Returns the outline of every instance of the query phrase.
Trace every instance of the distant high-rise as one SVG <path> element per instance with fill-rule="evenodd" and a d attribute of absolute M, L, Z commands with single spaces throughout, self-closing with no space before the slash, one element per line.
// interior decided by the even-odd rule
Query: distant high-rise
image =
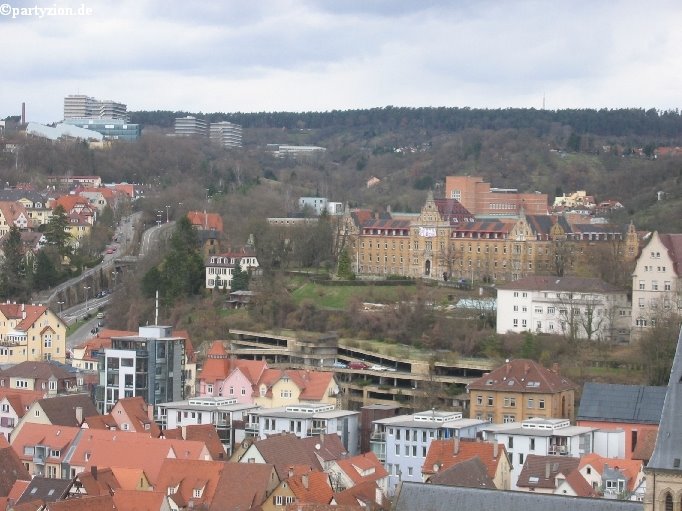
<path fill-rule="evenodd" d="M 206 120 L 196 118 L 192 116 L 188 116 L 175 119 L 175 136 L 191 136 L 204 137 L 208 135 L 208 130 Z"/>
<path fill-rule="evenodd" d="M 84 95 L 70 95 L 64 98 L 64 119 L 118 119 L 127 120 L 127 107 L 125 104 L 116 102 L 111 100 L 100 100 Z"/>
<path fill-rule="evenodd" d="M 210 139 L 226 148 L 242 147 L 242 127 L 239 125 L 224 121 L 225 122 L 211 123 L 210 126 Z"/>

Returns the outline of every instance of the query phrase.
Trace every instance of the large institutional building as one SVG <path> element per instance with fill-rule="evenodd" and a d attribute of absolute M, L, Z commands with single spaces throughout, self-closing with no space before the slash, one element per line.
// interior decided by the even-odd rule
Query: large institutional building
<path fill-rule="evenodd" d="M 505 216 L 516 215 L 524 211 L 529 214 L 544 215 L 548 214 L 548 195 L 537 192 L 533 193 L 519 193 L 517 189 L 511 189 L 493 188 L 480 177 L 468 176 L 447 176 L 445 184 L 446 197 L 457 201 L 475 216 Z"/>
<path fill-rule="evenodd" d="M 446 280 L 462 279 L 488 282 L 513 281 L 532 275 L 565 275 L 592 274 L 597 260 L 607 261 L 609 257 L 614 259 L 612 266 L 632 264 L 638 254 L 639 239 L 633 225 L 625 228 L 606 224 L 570 223 L 562 216 L 549 216 L 545 210 L 542 214 L 531 212 L 542 208 L 537 207 L 526 210 L 524 202 L 517 210 L 510 207 L 508 216 L 487 217 L 482 214 L 477 215 L 455 198 L 436 198 L 430 193 L 419 215 L 384 214 L 378 215 L 366 210 L 348 210 L 344 216 L 343 230 L 347 235 L 347 245 L 356 273 L 363 275 L 395 275 Z"/>
<path fill-rule="evenodd" d="M 210 123 L 209 136 L 212 141 L 226 148 L 234 148 L 242 146 L 242 126 L 225 121 L 224 122 Z"/>
<path fill-rule="evenodd" d="M 127 105 L 110 100 L 99 100 L 95 98 L 84 95 L 70 95 L 65 97 L 64 102 L 64 120 L 73 119 L 118 119 L 127 120 Z"/>

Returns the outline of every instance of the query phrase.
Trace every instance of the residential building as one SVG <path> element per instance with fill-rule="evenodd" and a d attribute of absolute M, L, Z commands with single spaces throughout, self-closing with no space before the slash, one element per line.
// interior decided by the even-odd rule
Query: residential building
<path fill-rule="evenodd" d="M 23 390 L 0 388 L 0 436 L 8 440 L 11 433 L 33 403 L 44 397 L 45 393 L 39 391 Z"/>
<path fill-rule="evenodd" d="M 228 458 L 232 455 L 233 446 L 242 442 L 245 438 L 243 426 L 237 429 L 236 423 L 240 424 L 247 421 L 247 416 L 253 411 L 258 409 L 258 405 L 252 404 L 239 403 L 236 398 L 212 397 L 197 397 L 182 401 L 159 403 L 156 407 L 156 419 L 162 429 L 167 430 L 186 427 L 194 425 L 208 424 L 214 426 Z"/>
<path fill-rule="evenodd" d="M 327 470 L 330 477 L 332 487 L 335 492 L 339 492 L 349 488 L 363 484 L 368 482 L 375 483 L 384 495 L 387 493 L 388 483 L 388 473 L 374 453 L 370 452 L 333 461 Z"/>
<path fill-rule="evenodd" d="M 106 349 L 111 347 L 111 335 L 119 336 L 129 334 L 128 332 L 105 330 L 104 329 L 99 332 L 100 337 L 91 338 L 82 344 L 75 346 L 71 349 L 71 363 L 73 367 L 86 371 L 98 372 L 99 368 L 99 361 L 100 355 Z"/>
<path fill-rule="evenodd" d="M 231 286 L 233 274 L 238 264 L 241 271 L 251 274 L 258 271 L 259 266 L 254 247 L 242 247 L 239 249 L 213 255 L 208 258 L 205 264 L 206 286 L 207 289 L 229 290 Z"/>
<path fill-rule="evenodd" d="M 573 341 L 580 339 L 599 342 L 629 342 L 630 316 L 630 304 L 625 290 L 609 284 L 600 279 L 575 277 L 529 276 L 497 287 L 497 333 L 517 332 L 529 332 L 562 335 Z"/>
<path fill-rule="evenodd" d="M 298 204 L 299 209 L 303 212 L 308 211 L 314 213 L 317 217 L 325 213 L 334 216 L 338 216 L 344 214 L 344 205 L 340 202 L 332 202 L 324 197 L 299 197 Z"/>
<path fill-rule="evenodd" d="M 321 471 L 314 471 L 307 468 L 296 472 L 292 466 L 286 479 L 281 481 L 279 485 L 262 505 L 263 511 L 273 511 L 280 510 L 284 511 L 285 506 L 296 504 L 297 505 L 327 505 L 331 503 L 333 498 L 333 492 L 328 474 Z"/>
<path fill-rule="evenodd" d="M 64 98 L 64 120 L 79 119 L 104 119 L 111 120 L 116 119 L 127 120 L 127 108 L 125 104 L 120 103 L 110 100 L 100 100 L 84 95 L 69 95 Z"/>
<path fill-rule="evenodd" d="M 555 197 L 553 205 L 553 209 L 556 208 L 572 209 L 584 207 L 590 209 L 595 209 L 596 204 L 593 196 L 587 194 L 587 192 L 583 190 L 579 190 L 568 194 L 563 193 L 561 197 Z"/>
<path fill-rule="evenodd" d="M 211 460 L 210 454 L 204 442 L 186 440 L 153 438 L 147 433 L 122 433 L 118 431 L 89 429 L 41 424 L 26 424 L 17 434 L 12 435 L 11 444 L 31 475 L 62 479 L 71 479 L 83 471 L 90 471 L 92 467 L 127 468 L 141 469 L 151 483 L 155 484 L 165 458 L 172 458 L 183 460 Z"/>
<path fill-rule="evenodd" d="M 632 305 L 631 324 L 634 337 L 640 337 L 644 331 L 650 328 L 658 316 L 664 317 L 672 312 L 678 312 L 682 304 L 677 296 L 681 289 L 679 269 L 682 262 L 682 234 L 662 234 L 655 231 L 650 236 L 638 256 L 632 278 Z"/>
<path fill-rule="evenodd" d="M 224 511 L 242 511 L 257 507 L 264 503 L 279 484 L 280 480 L 272 464 L 253 463 L 247 464 L 227 462 L 223 466 L 222 473 L 213 499 L 215 503 L 220 503 L 220 507 L 216 505 L 210 509 Z"/>
<path fill-rule="evenodd" d="M 95 399 L 100 413 L 108 413 L 119 399 L 125 397 L 142 396 L 148 404 L 154 406 L 158 403 L 183 400 L 186 394 L 185 379 L 186 359 L 185 338 L 173 335 L 172 326 L 140 326 L 138 335 L 116 337 L 112 337 L 112 347 L 104 350 L 99 361 L 99 384 L 96 389 Z"/>
<path fill-rule="evenodd" d="M 334 405 L 319 403 L 301 403 L 284 407 L 266 408 L 249 411 L 245 430 L 247 437 L 262 439 L 272 435 L 283 433 L 291 433 L 300 438 L 306 438 L 317 435 L 337 434 L 341 439 L 346 451 L 352 455 L 357 454 L 359 442 L 358 433 L 358 412 L 343 410 L 337 410 Z"/>
<path fill-rule="evenodd" d="M 596 428 L 584 426 L 572 426 L 568 419 L 545 419 L 535 418 L 516 423 L 489 426 L 486 430 L 485 438 L 504 445 L 509 456 L 512 468 L 511 473 L 511 489 L 516 489 L 521 470 L 529 455 L 566 457 L 571 456 L 577 458 L 585 454 L 593 452 L 598 441 L 595 437 Z"/>
<path fill-rule="evenodd" d="M 165 459 L 162 465 L 155 483 L 155 490 L 167 494 L 173 509 L 210 509 L 214 499 L 225 463 L 220 461 Z"/>
<path fill-rule="evenodd" d="M 6 504 L 14 486 L 17 481 L 23 481 L 27 485 L 31 477 L 16 453 L 5 438 L 0 435 L 0 503 Z"/>
<path fill-rule="evenodd" d="M 98 187 L 102 186 L 102 180 L 100 176 L 65 175 L 63 176 L 48 176 L 47 180 L 49 185 L 59 185 L 60 188 L 69 188 L 75 185 L 85 186 L 98 188 Z"/>
<path fill-rule="evenodd" d="M 109 413 L 104 415 L 89 415 L 85 417 L 83 426 L 92 429 L 104 429 L 131 432 L 147 433 L 154 438 L 158 437 L 161 433 L 159 426 L 154 420 L 153 408 L 146 403 L 142 396 L 138 396 L 119 399 Z"/>
<path fill-rule="evenodd" d="M 552 370 L 545 368 L 533 360 L 525 359 L 513 359 L 487 374 L 467 385 L 467 390 L 471 397 L 470 406 L 470 417 L 496 423 L 518 422 L 531 418 L 564 418 L 575 420 L 575 392 L 578 386 L 559 374 L 558 364 Z"/>
<path fill-rule="evenodd" d="M 610 384 L 591 382 L 586 382 L 583 387 L 576 424 L 580 426 L 589 426 L 607 430 L 619 428 L 625 430 L 625 459 L 632 459 L 637 451 L 647 444 L 653 450 L 653 442 L 647 441 L 650 436 L 655 438 L 662 412 L 667 387 L 660 387 L 637 385 Z M 648 460 L 651 452 L 644 459 Z"/>
<path fill-rule="evenodd" d="M 6 235 L 13 226 L 21 230 L 25 230 L 31 226 L 27 210 L 20 202 L 0 201 L 0 236 Z"/>
<path fill-rule="evenodd" d="M 267 365 L 264 361 L 246 360 L 231 358 L 226 351 L 222 341 L 214 341 L 208 351 L 202 369 L 197 378 L 198 382 L 197 395 L 201 397 L 214 397 L 235 398 L 238 403 L 254 403 L 253 389 L 260 379 L 263 372 L 267 369 Z"/>
<path fill-rule="evenodd" d="M 26 361 L 33 361 L 54 360 L 60 362 L 64 362 L 66 358 L 66 325 L 59 317 L 46 306 L 42 305 L 16 304 L 5 303 L 0 305 L 0 364 L 16 364 Z"/>
<path fill-rule="evenodd" d="M 333 372 L 327 371 L 301 370 L 269 369 L 263 371 L 254 389 L 253 401 L 263 408 L 274 408 L 306 402 L 319 404 L 336 405 L 339 392 L 339 387 Z"/>
<path fill-rule="evenodd" d="M 280 481 L 289 477 L 289 472 L 291 467 L 305 468 L 316 471 L 323 471 L 328 469 L 333 461 L 346 457 L 347 453 L 338 435 L 329 435 L 323 434 L 305 438 L 300 438 L 293 434 L 286 433 L 272 436 L 255 441 L 248 446 L 239 459 L 239 464 L 266 464 L 273 465 Z"/>
<path fill-rule="evenodd" d="M 124 490 L 139 491 L 153 491 L 152 486 L 147 476 L 142 469 L 136 468 L 124 468 L 120 467 L 108 468 L 91 467 L 90 471 L 77 474 L 74 480 L 74 485 L 71 490 L 71 496 L 81 499 L 85 497 L 92 497 L 104 495 L 109 496 L 112 491 Z M 185 459 L 182 463 L 188 463 Z"/>
<path fill-rule="evenodd" d="M 422 481 L 436 484 L 442 474 L 451 468 L 475 459 L 480 461 L 484 466 L 485 474 L 492 482 L 494 487 L 501 490 L 508 490 L 511 486 L 511 461 L 504 444 L 493 442 L 482 442 L 478 439 L 462 439 L 457 437 L 446 439 L 434 439 L 430 444 L 421 469 Z"/>
<path fill-rule="evenodd" d="M 59 394 L 78 392 L 83 386 L 82 376 L 68 366 L 55 361 L 43 362 L 30 362 L 26 361 L 12 366 L 5 370 L 0 372 L 0 388 L 13 389 L 25 389 L 40 392 L 45 395 L 52 396 Z"/>
<path fill-rule="evenodd" d="M 485 466 L 479 457 L 475 456 L 474 458 L 453 465 L 448 468 L 440 470 L 428 478 L 426 482 L 430 484 L 437 484 L 455 486 L 462 486 L 476 488 L 484 488 L 495 489 L 496 485 L 489 475 Z"/>
<path fill-rule="evenodd" d="M 184 426 L 173 429 L 167 429 L 162 432 L 161 437 L 167 439 L 190 440 L 204 442 L 212 460 L 227 460 L 229 457 L 222 443 L 215 426 L 211 424 L 196 424 L 192 425 Z"/>
<path fill-rule="evenodd" d="M 28 228 L 36 228 L 41 225 L 46 224 L 51 214 L 51 210 L 47 208 L 46 199 L 39 193 L 31 190 L 27 190 L 20 188 L 14 188 L 12 189 L 4 189 L 0 190 L 0 201 L 20 204 L 26 212 L 29 220 Z"/>
<path fill-rule="evenodd" d="M 680 383 L 682 379 L 682 329 L 678 340 L 669 380 L 654 451 L 644 471 L 647 481 L 652 481 L 647 486 L 644 501 L 644 511 L 668 511 L 679 507 L 679 496 L 682 489 L 682 468 L 681 464 L 682 456 L 682 391 Z"/>
<path fill-rule="evenodd" d="M 370 449 L 384 465 L 388 473 L 388 495 L 393 494 L 400 481 L 422 481 L 422 468 L 431 442 L 436 439 L 453 438 L 476 438 L 477 434 L 485 425 L 484 421 L 473 419 L 463 419 L 461 413 L 435 410 L 431 410 L 409 415 L 403 415 L 374 421 L 374 427 L 370 442 Z"/>
<path fill-rule="evenodd" d="M 192 116 L 185 116 L 187 117 L 175 118 L 174 129 L 175 136 L 187 136 L 206 137 L 208 134 L 208 129 L 206 121 Z"/>
<path fill-rule="evenodd" d="M 223 222 L 222 218 L 219 214 L 196 211 L 189 211 L 187 216 L 192 226 L 196 229 L 200 245 L 203 253 L 206 258 L 222 251 L 222 246 L 225 237 L 223 229 Z"/>
<path fill-rule="evenodd" d="M 643 501 L 646 487 L 643 469 L 644 465 L 641 460 L 606 458 L 594 453 L 585 455 L 580 459 L 579 468 L 580 473 L 587 482 L 605 498 L 616 498 Z"/>
<path fill-rule="evenodd" d="M 559 458 L 532 454 L 527 457 L 522 466 L 516 467 L 518 476 L 518 480 L 513 490 L 532 492 L 538 494 L 554 494 L 565 480 L 567 480 L 569 475 L 577 472 L 580 460 L 575 457 L 565 456 Z M 588 487 L 588 492 L 592 489 Z"/>
<path fill-rule="evenodd" d="M 517 189 L 494 188 L 481 177 L 473 176 L 446 176 L 445 193 L 447 198 L 454 199 L 458 201 L 473 214 L 479 216 L 513 216 L 524 210 L 530 214 L 546 215 L 548 211 L 548 195 L 539 192 L 531 193 L 519 193 Z"/>
<path fill-rule="evenodd" d="M 400 409 L 400 405 L 396 404 L 377 403 L 360 407 L 360 452 L 365 453 L 370 451 L 370 439 L 373 429 L 373 423 L 374 421 L 399 415 Z"/>
<path fill-rule="evenodd" d="M 24 415 L 18 422 L 10 437 L 12 440 L 29 424 L 36 424 L 71 427 L 81 427 L 86 416 L 92 416 L 97 414 L 97 411 L 92 400 L 88 394 L 74 394 L 72 395 L 55 396 L 38 400 L 31 404 L 29 408 Z"/>
<path fill-rule="evenodd" d="M 211 123 L 209 130 L 209 136 L 211 141 L 220 145 L 225 148 L 237 148 L 242 147 L 242 126 L 224 120 L 223 122 Z"/>

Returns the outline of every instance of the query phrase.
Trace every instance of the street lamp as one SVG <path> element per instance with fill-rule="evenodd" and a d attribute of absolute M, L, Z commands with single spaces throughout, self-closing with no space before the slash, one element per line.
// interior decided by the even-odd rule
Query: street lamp
<path fill-rule="evenodd" d="M 65 302 L 63 301 L 58 301 L 59 309 L 59 315 L 61 319 L 62 311 L 62 307 Z"/>
<path fill-rule="evenodd" d="M 91 287 L 89 286 L 84 286 L 86 302 L 86 314 L 87 314 L 89 310 L 88 305 L 88 292 Z"/>
<path fill-rule="evenodd" d="M 169 223 L 169 210 L 171 206 L 169 205 L 167 205 L 165 206 L 166 210 L 166 223 Z"/>
<path fill-rule="evenodd" d="M 119 272 L 114 271 L 112 272 L 113 280 L 113 287 L 115 290 L 116 286 L 116 281 L 118 273 Z"/>
<path fill-rule="evenodd" d="M 161 222 L 161 218 L 162 212 L 161 210 L 157 210 L 157 222 L 156 220 L 157 226 L 160 226 Z"/>

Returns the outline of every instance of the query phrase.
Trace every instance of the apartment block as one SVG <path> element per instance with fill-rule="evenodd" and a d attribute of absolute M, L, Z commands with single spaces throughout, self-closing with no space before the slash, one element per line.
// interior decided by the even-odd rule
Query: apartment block
<path fill-rule="evenodd" d="M 187 117 L 175 118 L 174 130 L 175 136 L 183 136 L 204 137 L 208 137 L 208 126 L 205 120 L 190 116 L 185 116 Z"/>
<path fill-rule="evenodd" d="M 242 128 L 240 125 L 224 121 L 225 122 L 210 123 L 209 136 L 212 141 L 226 148 L 235 148 L 242 147 Z"/>

